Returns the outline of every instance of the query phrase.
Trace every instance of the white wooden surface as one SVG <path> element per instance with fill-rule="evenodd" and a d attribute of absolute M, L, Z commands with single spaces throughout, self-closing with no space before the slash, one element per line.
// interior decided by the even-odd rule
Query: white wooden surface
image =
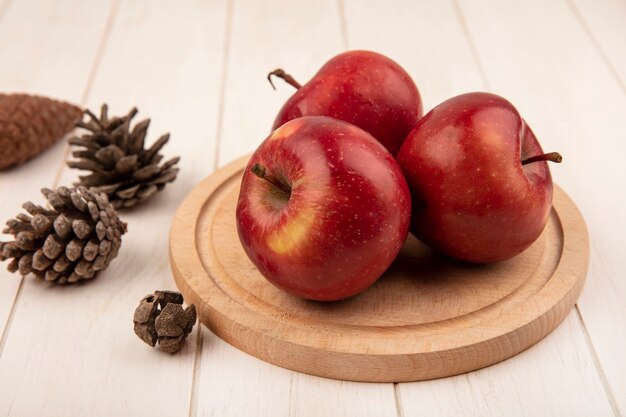
<path fill-rule="evenodd" d="M 78 103 L 82 102 L 92 73 L 95 69 L 99 46 L 103 39 L 111 4 L 102 0 L 91 5 L 79 0 L 64 0 L 43 2 L 27 0 L 0 3 L 0 90 L 7 92 L 29 91 L 61 98 Z M 64 145 L 60 143 L 30 163 L 10 171 L 0 173 L 0 216 L 4 221 L 21 211 L 20 204 L 29 199 L 40 199 L 40 188 L 53 186 L 64 152 Z M 8 274 L 3 266 L 0 276 L 0 335 L 5 327 L 12 310 L 21 279 Z M 5 340 L 4 336 L 0 341 L 0 355 Z"/>
<path fill-rule="evenodd" d="M 626 237 L 626 166 L 622 161 L 626 148 L 626 2 L 620 0 L 489 1 L 485 0 L 319 1 L 188 0 L 183 2 L 144 0 L 0 0 L 0 91 L 35 91 L 97 108 L 105 100 L 116 114 L 138 105 L 141 117 L 151 117 L 150 140 L 169 130 L 173 136 L 164 153 L 182 156 L 180 178 L 148 205 L 122 215 L 130 225 L 119 258 L 93 283 L 76 287 L 52 287 L 0 271 L 0 416 L 108 416 L 113 415 L 190 416 L 457 416 L 626 416 Z M 327 59 L 343 49 L 375 49 L 397 60 L 415 77 L 427 110 L 448 97 L 472 90 L 489 90 L 508 97 L 521 111 L 546 149 L 562 151 L 566 163 L 552 168 L 553 176 L 577 202 L 587 221 L 592 242 L 592 259 L 586 286 L 577 307 L 559 328 L 538 345 L 512 359 L 477 372 L 441 380 L 402 384 L 359 384 L 323 379 L 276 368 L 241 352 L 197 326 L 183 351 L 173 357 L 144 346 L 132 333 L 132 313 L 138 299 L 155 289 L 174 288 L 167 260 L 167 233 L 176 206 L 195 183 L 219 166 L 251 150 L 265 137 L 281 104 L 292 92 L 288 85 L 279 85 L 275 93 L 265 80 L 266 71 L 282 66 L 303 82 Z M 61 143 L 37 159 L 17 169 L 0 173 L 0 222 L 18 213 L 23 200 L 40 200 L 38 188 L 72 182 L 77 173 L 63 168 L 64 147 Z"/>

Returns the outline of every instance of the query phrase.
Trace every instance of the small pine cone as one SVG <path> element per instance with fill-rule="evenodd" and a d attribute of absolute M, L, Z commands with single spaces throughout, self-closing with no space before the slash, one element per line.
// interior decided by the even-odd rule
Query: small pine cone
<path fill-rule="evenodd" d="M 0 94 L 0 170 L 20 164 L 36 156 L 48 148 L 72 130 L 76 122 L 80 120 L 83 112 L 78 106 L 44 97 L 21 94 Z"/>
<path fill-rule="evenodd" d="M 135 311 L 133 320 L 134 324 L 134 331 L 141 340 L 153 347 L 158 343 L 161 350 L 170 353 L 175 353 L 183 347 L 186 338 L 191 332 L 196 320 L 196 312 L 193 304 L 182 310 L 183 298 L 180 293 L 172 291 L 157 291 L 144 297 Z"/>
<path fill-rule="evenodd" d="M 74 283 L 83 279 L 92 279 L 117 256 L 121 243 L 121 237 L 126 231 L 126 224 L 119 219 L 115 210 L 104 195 L 95 193 L 83 187 L 75 188 L 60 187 L 54 191 L 44 188 L 42 192 L 50 205 L 51 210 L 28 202 L 21 206 L 30 214 L 22 213 L 7 222 L 3 233 L 12 234 L 15 240 L 10 242 L 0 242 L 0 261 L 12 259 L 7 267 L 10 272 L 18 272 L 23 276 L 32 274 L 41 279 L 61 283 Z"/>
<path fill-rule="evenodd" d="M 164 188 L 166 184 L 175 180 L 179 170 L 176 166 L 180 158 L 176 157 L 159 165 L 163 157 L 159 152 L 169 139 L 169 134 L 162 135 L 148 150 L 144 146 L 150 118 L 139 122 L 131 129 L 131 121 L 137 113 L 137 109 L 133 109 L 124 117 L 108 117 L 108 105 L 104 104 L 99 118 L 87 109 L 86 113 L 91 120 L 76 124 L 89 132 L 79 137 L 70 138 L 69 143 L 82 149 L 71 152 L 75 159 L 67 162 L 68 167 L 91 171 L 91 175 L 81 176 L 75 185 L 89 187 L 95 191 L 105 193 L 115 208 L 131 207 L 146 200 Z"/>

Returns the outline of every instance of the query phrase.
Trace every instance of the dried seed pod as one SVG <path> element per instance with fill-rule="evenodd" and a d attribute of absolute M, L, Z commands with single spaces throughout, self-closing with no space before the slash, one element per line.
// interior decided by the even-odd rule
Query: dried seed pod
<path fill-rule="evenodd" d="M 74 105 L 44 97 L 21 94 L 0 94 L 0 170 L 20 164 L 34 157 L 48 148 L 72 130 L 82 116 L 82 109 Z"/>
<path fill-rule="evenodd" d="M 47 209 L 29 202 L 25 203 L 22 207 L 30 214 L 22 213 L 6 222 L 7 227 L 2 232 L 15 236 L 14 242 L 0 242 L 0 262 L 13 258 L 8 267 L 9 271 L 18 272 L 23 275 L 32 274 L 41 279 L 61 283 L 72 283 L 84 279 L 92 279 L 116 257 L 121 244 L 121 237 L 126 231 L 126 224 L 119 219 L 113 208 L 106 198 L 84 188 L 72 189 L 60 186 L 57 190 L 43 189 L 42 192 L 52 207 Z M 98 233 L 99 228 L 103 228 L 106 221 L 113 233 Z M 91 215 L 88 208 L 91 204 L 97 207 L 96 216 Z M 106 217 L 99 214 L 106 213 Z"/>
<path fill-rule="evenodd" d="M 175 353 L 183 347 L 186 337 L 190 334 L 196 321 L 195 305 L 189 305 L 186 309 L 182 309 L 183 298 L 180 293 L 172 291 L 156 291 L 144 297 L 135 311 L 133 320 L 135 333 L 143 341 L 153 347 L 158 343 L 161 350 L 170 353 Z"/>
<path fill-rule="evenodd" d="M 76 185 L 85 186 L 106 194 L 114 208 L 131 207 L 146 200 L 164 188 L 166 184 L 175 180 L 179 170 L 176 166 L 179 161 L 178 156 L 160 165 L 163 156 L 159 152 L 169 139 L 169 134 L 162 135 L 149 149 L 144 147 L 150 120 L 144 120 L 138 123 L 131 130 L 131 121 L 137 113 L 137 109 L 133 109 L 124 117 L 109 117 L 106 103 L 102 106 L 100 118 L 87 109 L 86 113 L 91 120 L 84 122 L 76 124 L 88 132 L 80 137 L 69 138 L 69 143 L 78 149 L 72 152 L 74 159 L 67 162 L 69 167 L 92 172 L 88 175 L 80 176 Z"/>

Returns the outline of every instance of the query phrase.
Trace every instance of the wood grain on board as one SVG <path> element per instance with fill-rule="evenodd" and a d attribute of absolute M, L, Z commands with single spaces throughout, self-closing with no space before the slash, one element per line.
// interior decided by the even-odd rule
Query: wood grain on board
<path fill-rule="evenodd" d="M 292 296 L 268 283 L 247 258 L 238 238 L 235 211 L 242 174 L 248 158 L 243 157 L 214 173 L 198 185 L 185 199 L 176 213 L 170 237 L 170 261 L 177 285 L 187 300 L 196 305 L 200 319 L 217 335 L 237 347 L 268 362 L 305 373 L 338 379 L 368 382 L 396 382 L 432 379 L 472 371 L 506 359 L 533 345 L 556 327 L 572 308 L 585 280 L 589 254 L 587 233 L 583 219 L 573 203 L 561 189 L 555 190 L 553 211 L 542 236 L 527 250 L 510 260 L 480 267 L 454 264 L 444 260 L 410 236 L 393 265 L 372 287 L 355 297 L 336 303 L 309 302 Z"/>

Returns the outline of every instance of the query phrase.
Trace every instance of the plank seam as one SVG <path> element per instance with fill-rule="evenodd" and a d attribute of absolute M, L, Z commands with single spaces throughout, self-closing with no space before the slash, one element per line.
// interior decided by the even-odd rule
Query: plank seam
<path fill-rule="evenodd" d="M 287 416 L 291 417 L 293 416 L 297 416 L 297 411 L 296 409 L 296 414 L 293 414 L 293 410 L 292 403 L 293 398 L 292 394 L 293 388 L 294 372 L 290 373 L 289 387 L 289 391 L 288 396 L 289 397 L 288 410 Z"/>
<path fill-rule="evenodd" d="M 227 75 L 229 63 L 232 29 L 233 24 L 234 6 L 235 0 L 229 0 L 228 2 L 225 33 L 222 74 L 221 77 L 221 82 L 219 94 L 219 101 L 218 118 L 216 130 L 216 136 L 215 149 L 213 163 L 213 170 L 216 170 L 219 165 L 220 154 L 224 114 L 224 105 L 226 89 Z"/>
<path fill-rule="evenodd" d="M 340 29 L 344 49 L 348 51 L 348 47 L 349 43 L 348 41 L 347 22 L 345 12 L 345 8 L 343 0 L 337 0 L 338 13 L 339 17 Z"/>
<path fill-rule="evenodd" d="M 401 396 L 400 387 L 398 383 L 393 383 L 394 398 L 396 413 L 397 417 L 404 417 L 404 413 L 402 407 L 402 400 Z"/>
<path fill-rule="evenodd" d="M 490 83 L 489 83 L 484 66 L 483 66 L 479 56 L 477 47 L 471 34 L 466 20 L 461 7 L 458 0 L 452 0 L 454 10 L 461 27 L 464 33 L 470 49 L 472 57 L 475 62 L 479 72 L 480 77 L 484 85 L 488 91 L 491 91 Z"/>
<path fill-rule="evenodd" d="M 18 299 L 22 291 L 24 284 L 25 279 L 23 276 L 20 278 L 20 282 L 13 298 L 13 302 L 11 306 L 4 330 L 0 336 L 0 359 L 2 356 L 3 352 L 13 319 L 18 301 Z"/>
<path fill-rule="evenodd" d="M 222 129 L 224 114 L 225 88 L 227 76 L 229 53 L 231 42 L 232 25 L 234 10 L 234 0 L 228 0 L 225 31 L 223 61 L 222 67 L 221 82 L 219 96 L 218 123 L 217 121 L 215 148 L 213 164 L 213 171 L 218 167 L 221 143 Z M 198 331 L 198 335 L 196 343 L 196 349 L 192 374 L 192 383 L 189 404 L 189 417 L 197 417 L 201 370 L 202 362 L 203 340 L 202 332 L 203 330 L 202 324 Z"/>
<path fill-rule="evenodd" d="M 94 63 L 90 71 L 87 81 L 86 87 L 81 98 L 81 104 L 85 106 L 95 79 L 108 43 L 119 5 L 119 0 L 113 0 L 110 12 L 106 22 L 100 42 L 94 59 Z M 53 183 L 53 188 L 57 187 L 66 165 L 66 161 L 69 155 L 70 145 L 66 142 L 60 165 L 55 175 Z"/>
<path fill-rule="evenodd" d="M 582 315 L 577 303 L 575 309 L 584 338 L 592 357 L 594 364 L 611 407 L 614 413 L 615 417 L 622 417 L 622 415 L 616 399 L 604 370 L 599 357 L 593 343 Z"/>
<path fill-rule="evenodd" d="M 621 77 L 602 47 L 600 43 L 596 37 L 579 9 L 574 2 L 574 0 L 565 0 L 580 25 L 600 57 L 609 70 L 609 71 L 620 87 L 623 93 L 626 94 L 626 82 Z"/>
<path fill-rule="evenodd" d="M 196 348 L 194 360 L 194 364 L 192 374 L 192 385 L 190 394 L 189 407 L 189 417 L 196 417 L 197 415 L 198 402 L 199 388 L 199 378 L 201 374 L 201 358 L 203 347 L 203 328 L 201 323 L 199 329 L 198 327 L 196 342 Z"/>

